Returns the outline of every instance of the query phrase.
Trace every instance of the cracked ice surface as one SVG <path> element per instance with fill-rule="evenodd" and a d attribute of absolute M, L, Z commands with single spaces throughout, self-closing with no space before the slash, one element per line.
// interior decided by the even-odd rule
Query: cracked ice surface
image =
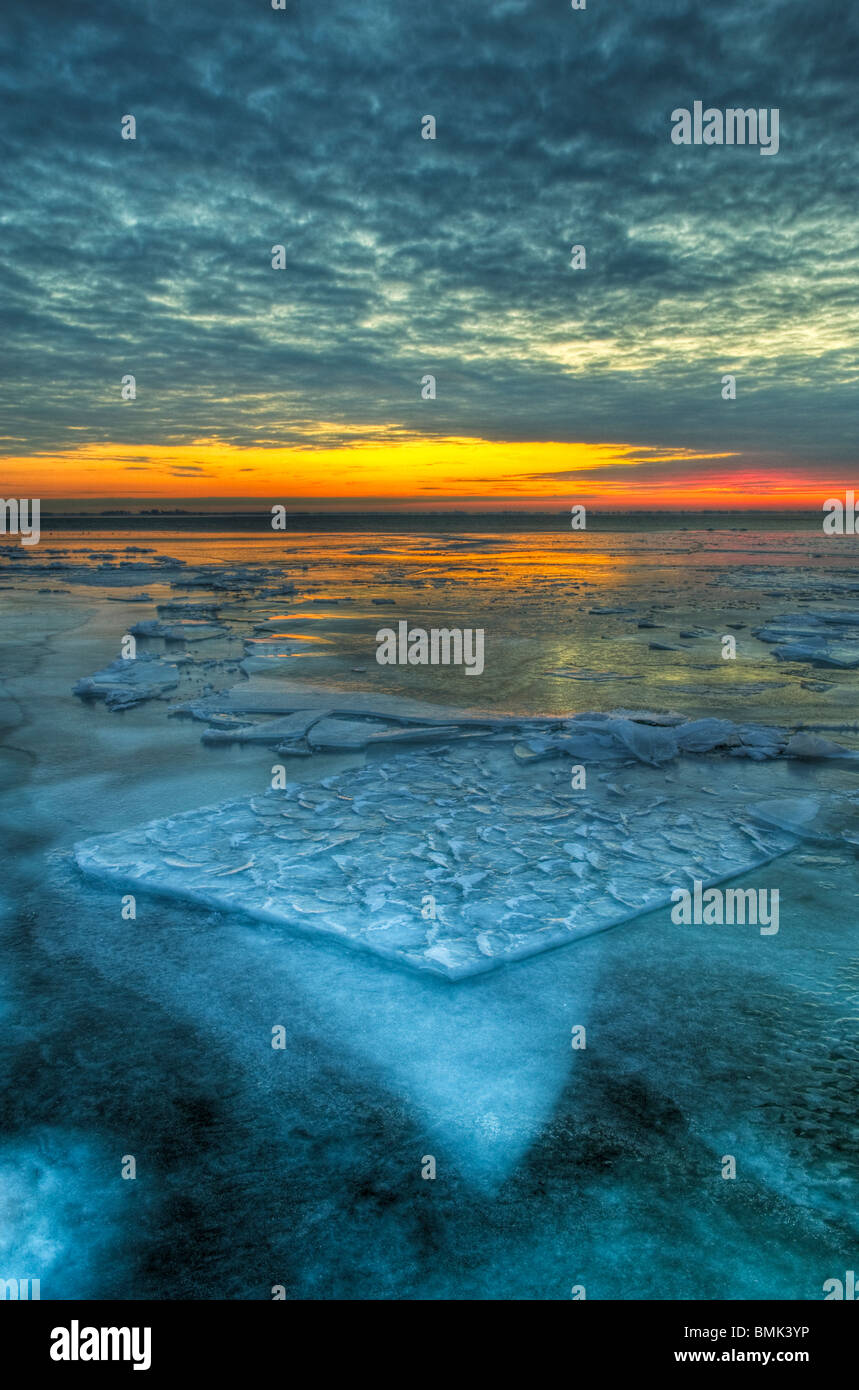
<path fill-rule="evenodd" d="M 285 789 L 194 811 L 81 843 L 74 851 L 81 870 L 100 878 L 342 940 L 417 970 L 461 979 L 575 940 L 671 902 L 672 888 L 719 882 L 764 863 L 797 845 L 789 812 L 775 825 L 754 815 L 760 792 L 735 780 L 730 794 L 717 796 L 694 781 L 670 791 L 660 770 L 617 764 L 612 774 L 623 786 L 597 780 L 588 790 L 572 791 L 567 760 L 521 765 L 507 743 L 425 751 Z M 435 919 L 422 916 L 426 893 L 435 899 Z M 743 776 L 735 763 L 732 778 Z"/>

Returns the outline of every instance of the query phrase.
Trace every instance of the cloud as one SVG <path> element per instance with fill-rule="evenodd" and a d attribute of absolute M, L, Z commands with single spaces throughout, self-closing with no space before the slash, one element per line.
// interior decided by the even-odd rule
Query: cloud
<path fill-rule="evenodd" d="M 63 447 L 73 426 L 79 439 L 141 447 L 213 438 L 236 446 L 353 444 L 358 438 L 474 436 L 498 440 L 635 440 L 658 449 L 735 454 L 738 469 L 763 452 L 812 470 L 854 459 L 859 252 L 855 235 L 856 142 L 851 138 L 859 25 L 856 7 L 837 1 L 822 9 L 799 0 L 651 1 L 645 6 L 595 5 L 580 13 L 551 0 L 464 6 L 457 0 L 408 7 L 389 0 L 291 0 L 286 12 L 221 0 L 200 11 L 157 0 L 135 7 L 47 3 L 15 10 L 5 38 L 2 292 L 5 308 L 0 364 L 7 386 L 0 430 L 33 452 Z M 749 148 L 680 148 L 669 143 L 670 111 L 693 103 L 780 107 L 781 152 L 770 159 Z M 737 402 L 720 399 L 723 373 L 737 374 Z M 587 246 L 587 270 L 569 269 L 571 244 Z M 120 117 L 135 114 L 137 141 L 120 140 Z M 438 139 L 420 139 L 421 116 L 436 115 Z M 436 375 L 438 399 L 422 401 L 420 379 Z M 119 382 L 132 372 L 138 399 L 122 402 Z M 273 245 L 286 246 L 286 270 L 271 270 Z M 639 469 L 670 469 L 642 455 Z"/>

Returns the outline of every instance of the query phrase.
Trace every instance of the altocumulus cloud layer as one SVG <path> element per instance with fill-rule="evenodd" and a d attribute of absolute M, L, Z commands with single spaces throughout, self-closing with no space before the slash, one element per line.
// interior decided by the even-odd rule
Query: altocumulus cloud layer
<path fill-rule="evenodd" d="M 93 442 L 168 444 L 209 437 L 236 444 L 329 442 L 401 432 L 517 440 L 612 440 L 797 462 L 821 470 L 852 459 L 857 371 L 857 96 L 859 17 L 855 0 L 646 0 L 593 0 L 579 13 L 564 0 L 288 1 L 284 12 L 242 0 L 61 5 L 42 1 L 13 7 L 3 36 L 2 243 L 2 449 L 17 454 Z M 757 148 L 677 147 L 669 141 L 671 111 L 699 100 L 713 107 L 779 107 L 780 153 L 762 159 Z M 122 373 L 134 372 L 140 396 L 131 410 L 119 400 Z M 418 384 L 426 371 L 438 377 L 438 400 L 421 402 Z M 737 374 L 738 402 L 721 401 L 720 377 Z M 571 244 L 587 246 L 587 271 L 570 270 Z M 124 114 L 137 117 L 137 141 L 119 139 Z M 423 115 L 436 116 L 437 140 L 419 138 Z M 271 270 L 271 247 L 286 246 L 287 270 Z"/>

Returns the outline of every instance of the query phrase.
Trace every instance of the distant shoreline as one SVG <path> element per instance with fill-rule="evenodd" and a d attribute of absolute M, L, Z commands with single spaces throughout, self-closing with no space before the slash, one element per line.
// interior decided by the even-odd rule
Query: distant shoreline
<path fill-rule="evenodd" d="M 292 532 L 444 532 L 531 532 L 579 535 L 571 530 L 567 510 L 550 511 L 447 511 L 287 512 L 284 530 Z M 821 530 L 823 514 L 810 508 L 797 511 L 728 510 L 611 512 L 588 509 L 587 532 L 655 530 L 692 531 Z M 255 512 L 206 512 L 164 511 L 129 513 L 42 512 L 42 536 L 51 531 L 116 531 L 231 532 L 254 533 L 274 539 L 283 531 L 273 531 L 268 509 Z"/>

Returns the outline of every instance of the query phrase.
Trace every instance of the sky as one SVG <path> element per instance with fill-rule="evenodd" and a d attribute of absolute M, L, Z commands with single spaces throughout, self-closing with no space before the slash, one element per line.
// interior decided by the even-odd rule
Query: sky
<path fill-rule="evenodd" d="M 231 498 L 304 507 L 673 507 L 811 507 L 857 483 L 857 228 L 859 9 L 854 0 L 588 0 L 584 11 L 563 0 L 286 0 L 282 11 L 265 0 L 135 0 L 135 4 L 7 0 L 2 21 L 0 160 L 0 484 L 3 494 L 87 505 L 229 507 Z M 675 146 L 670 114 L 699 100 L 707 107 L 779 108 L 780 151 L 764 158 L 756 146 Z M 571 268 L 571 246 L 586 247 L 586 269 Z M 135 116 L 136 140 L 121 139 L 122 117 Z M 722 399 L 724 375 L 736 376 L 736 399 Z M 125 374 L 136 378 L 136 399 L 120 397 Z M 435 116 L 436 140 L 421 138 L 424 116 Z M 436 399 L 421 399 L 425 376 L 436 378 Z M 285 247 L 285 269 L 272 269 L 272 247 Z"/>

